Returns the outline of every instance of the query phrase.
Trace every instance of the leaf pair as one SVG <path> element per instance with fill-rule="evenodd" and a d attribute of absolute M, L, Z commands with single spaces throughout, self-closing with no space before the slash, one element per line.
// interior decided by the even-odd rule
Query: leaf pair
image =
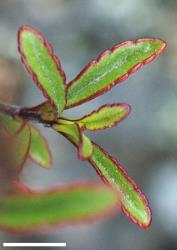
<path fill-rule="evenodd" d="M 90 114 L 78 119 L 69 120 L 61 117 L 61 112 L 66 109 L 79 105 L 96 97 L 106 92 L 118 83 L 127 79 L 129 75 L 137 70 L 142 66 L 150 62 L 160 55 L 166 46 L 165 42 L 159 39 L 139 39 L 135 41 L 127 41 L 116 46 L 104 52 L 95 60 L 89 63 L 79 74 L 76 78 L 66 85 L 65 80 L 65 76 L 58 59 L 54 53 L 50 45 L 39 32 L 28 26 L 23 26 L 19 29 L 18 36 L 18 46 L 22 61 L 34 80 L 38 85 L 47 99 L 47 101 L 34 108 L 30 108 L 31 111 L 39 113 L 40 118 L 43 122 L 50 121 L 50 124 L 54 129 L 62 134 L 78 148 L 78 154 L 80 159 L 87 159 L 94 167 L 102 179 L 118 190 L 121 194 L 122 209 L 133 221 L 143 227 L 148 227 L 151 220 L 151 216 L 147 201 L 142 193 L 116 160 L 113 159 L 108 153 L 93 142 L 82 132 L 86 129 L 92 131 L 112 127 L 126 117 L 130 111 L 130 106 L 127 104 L 119 104 L 105 105 Z"/>
<path fill-rule="evenodd" d="M 26 160 L 28 156 L 29 157 L 35 162 L 40 165 L 48 169 L 51 165 L 51 154 L 46 140 L 35 126 L 31 124 L 19 119 L 20 118 L 14 119 L 10 116 L 6 114 L 0 113 L 0 123 L 2 127 L 11 138 L 14 144 L 14 148 L 16 152 L 14 159 L 14 168 L 19 172 L 21 171 Z"/>
<path fill-rule="evenodd" d="M 18 36 L 18 49 L 21 56 L 21 59 L 29 73 L 40 88 L 45 96 L 51 104 L 55 107 L 59 114 L 66 108 L 73 107 L 90 100 L 101 94 L 105 93 L 118 83 L 126 79 L 129 75 L 137 70 L 144 65 L 150 62 L 160 55 L 166 46 L 165 42 L 159 39 L 145 38 L 147 39 L 139 39 L 135 41 L 127 41 L 115 46 L 112 48 L 100 54 L 100 56 L 95 60 L 91 62 L 80 72 L 76 78 L 66 85 L 65 82 L 65 74 L 56 55 L 55 55 L 51 46 L 41 34 L 33 28 L 29 26 L 23 26 L 19 29 Z"/>
<path fill-rule="evenodd" d="M 120 203 L 119 196 L 115 190 L 97 183 L 95 182 L 87 182 L 75 183 L 63 186 L 60 186 L 46 191 L 38 192 L 31 190 L 19 181 L 14 181 L 18 176 L 16 172 L 21 171 L 23 165 L 28 155 L 33 160 L 39 164 L 47 167 L 51 160 L 50 151 L 49 151 L 45 140 L 33 125 L 20 120 L 16 120 L 5 114 L 0 113 L 0 124 L 2 129 L 1 134 L 5 132 L 9 139 L 8 146 L 2 150 L 9 150 L 9 146 L 13 144 L 13 149 L 15 149 L 12 161 L 11 169 L 6 170 L 12 172 L 15 168 L 15 173 L 7 187 L 6 190 L 2 190 L 3 186 L 1 181 L 1 191 L 5 192 L 0 195 L 0 229 L 16 233 L 27 232 L 31 232 L 69 224 L 75 224 L 94 221 L 99 219 L 103 219 L 118 212 L 120 207 Z M 10 153 L 8 157 L 12 157 Z"/>

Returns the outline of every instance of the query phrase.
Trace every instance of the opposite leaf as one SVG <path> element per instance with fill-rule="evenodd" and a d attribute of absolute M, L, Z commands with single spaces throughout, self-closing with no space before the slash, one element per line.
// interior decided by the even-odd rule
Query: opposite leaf
<path fill-rule="evenodd" d="M 74 123 L 71 122 L 70 124 L 65 124 L 65 120 L 61 120 L 59 119 L 58 123 L 56 123 L 52 126 L 54 130 L 63 134 L 67 137 L 67 135 L 69 139 L 70 137 L 71 142 L 76 145 L 78 146 L 81 142 L 81 131 L 78 125 Z"/>
<path fill-rule="evenodd" d="M 146 228 L 150 225 L 151 219 L 151 212 L 148 206 L 148 202 L 146 198 L 142 193 L 135 183 L 128 175 L 118 162 L 114 159 L 104 150 L 99 146 L 92 142 L 94 150 L 92 156 L 89 161 L 103 180 L 109 183 L 117 188 L 121 194 L 121 198 L 122 208 L 123 212 L 135 223 L 144 228 Z"/>
<path fill-rule="evenodd" d="M 115 46 L 109 50 L 107 50 L 100 55 L 97 59 L 91 62 L 81 71 L 77 77 L 68 84 L 67 89 L 67 101 L 66 108 L 70 108 L 90 100 L 101 94 L 106 92 L 112 88 L 116 84 L 128 78 L 129 75 L 137 70 L 142 66 L 150 62 L 160 55 L 166 46 L 165 42 L 159 39 L 140 39 L 135 41 L 127 41 Z"/>
<path fill-rule="evenodd" d="M 21 131 L 20 130 L 24 127 L 25 123 L 24 121 L 17 120 L 13 118 L 9 115 L 0 112 L 0 125 L 2 125 L 2 126 L 5 130 L 6 131 L 12 135 L 17 133 Z"/>
<path fill-rule="evenodd" d="M 48 98 L 52 105 L 56 107 L 59 113 L 63 111 L 65 104 L 65 76 L 63 71 L 61 68 L 60 63 L 58 59 L 54 53 L 52 48 L 50 45 L 40 33 L 33 28 L 29 26 L 21 26 L 18 32 L 18 49 L 21 56 L 22 61 L 30 74 L 32 75 L 33 79 L 39 86 L 42 90 L 44 95 Z"/>
<path fill-rule="evenodd" d="M 81 129 L 85 129 L 90 130 L 92 131 L 97 130 L 108 128 L 115 126 L 124 119 L 125 119 L 130 112 L 130 106 L 127 104 L 116 104 L 108 105 L 109 104 L 102 106 L 97 110 L 75 121 L 79 124 L 79 125 Z"/>
<path fill-rule="evenodd" d="M 80 142 L 78 152 L 80 161 L 81 160 L 85 160 L 89 158 L 92 154 L 93 152 L 93 148 L 92 143 L 89 138 L 82 133 L 81 136 L 82 136 L 81 139 L 81 144 Z"/>
<path fill-rule="evenodd" d="M 12 137 L 12 143 L 14 147 L 15 152 L 14 161 L 14 167 L 19 173 L 22 169 L 24 164 L 27 157 L 29 153 L 29 151 L 31 140 L 31 136 L 29 127 L 26 124 L 25 127 L 16 135 Z"/>
<path fill-rule="evenodd" d="M 1 228 L 15 232 L 24 232 L 37 231 L 55 226 L 61 226 L 67 224 L 73 224 L 91 220 L 95 220 L 102 217 L 102 218 L 116 212 L 119 207 L 119 200 L 115 191 L 103 185 L 92 183 L 84 183 L 80 184 L 75 184 L 48 191 L 28 193 L 18 192 L 13 195 L 11 195 L 4 197 L 0 196 L 0 226 Z"/>
<path fill-rule="evenodd" d="M 41 134 L 38 129 L 31 124 L 29 126 L 31 133 L 31 143 L 29 153 L 30 158 L 35 162 L 43 167 L 48 168 L 50 168 L 52 160 L 50 150 L 48 146 L 48 144 L 46 140 Z"/>
<path fill-rule="evenodd" d="M 80 160 L 84 160 L 90 157 L 93 151 L 93 147 L 91 142 L 88 137 L 85 136 L 80 129 L 78 125 L 78 124 L 72 122 L 68 120 L 63 119 L 59 119 L 58 124 L 57 123 L 53 125 L 53 129 L 57 130 L 56 131 L 61 133 L 69 140 L 75 145 L 78 146 L 78 157 Z"/>

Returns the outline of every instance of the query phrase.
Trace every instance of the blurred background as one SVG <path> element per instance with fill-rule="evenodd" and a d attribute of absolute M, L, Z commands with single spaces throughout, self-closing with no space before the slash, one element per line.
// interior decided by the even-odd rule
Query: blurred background
<path fill-rule="evenodd" d="M 95 133 L 89 133 L 90 137 L 105 148 L 115 157 L 119 160 L 128 172 L 136 181 L 148 198 L 153 212 L 153 219 L 151 227 L 146 231 L 139 228 L 122 215 L 117 216 L 104 222 L 96 224 L 65 228 L 46 234 L 22 236 L 5 233 L 0 233 L 0 241 L 17 242 L 67 242 L 67 249 L 74 250 L 89 250 L 106 249 L 113 250 L 117 249 L 124 250 L 177 250 L 177 244 L 177 31 L 177 1 L 171 0 L 42 0 L 0 0 L 0 100 L 8 102 L 27 106 L 31 106 L 44 100 L 42 95 L 25 71 L 21 63 L 17 50 L 16 34 L 19 26 L 25 24 L 32 25 L 40 30 L 52 44 L 61 61 L 67 76 L 67 81 L 72 80 L 89 61 L 96 58 L 101 51 L 125 40 L 130 40 L 145 37 L 160 37 L 168 42 L 168 48 L 163 55 L 154 62 L 144 67 L 124 82 L 114 88 L 106 94 L 76 108 L 65 112 L 70 117 L 79 117 L 105 103 L 123 102 L 131 104 L 132 111 L 129 117 L 115 128 Z M 76 155 L 75 148 L 71 145 L 61 136 L 41 126 L 42 131 L 48 139 L 53 155 L 53 168 L 49 171 L 38 167 L 29 161 L 20 177 L 30 186 L 36 188 L 46 188 L 56 184 L 79 179 L 97 179 L 96 173 L 87 162 L 79 162 Z"/>

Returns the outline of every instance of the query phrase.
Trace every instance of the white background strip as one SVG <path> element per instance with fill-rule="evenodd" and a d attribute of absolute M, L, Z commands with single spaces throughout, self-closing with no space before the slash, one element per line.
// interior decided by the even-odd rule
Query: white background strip
<path fill-rule="evenodd" d="M 66 247 L 66 243 L 3 243 L 3 247 Z"/>

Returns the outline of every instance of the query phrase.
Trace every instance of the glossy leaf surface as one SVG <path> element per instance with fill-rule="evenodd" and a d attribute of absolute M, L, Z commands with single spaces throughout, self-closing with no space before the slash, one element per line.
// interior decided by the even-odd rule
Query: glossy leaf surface
<path fill-rule="evenodd" d="M 132 179 L 128 175 L 118 162 L 110 156 L 107 152 L 97 145 L 93 143 L 93 152 L 92 156 L 89 161 L 93 166 L 99 174 L 102 179 L 107 182 L 117 187 L 121 194 L 122 208 L 126 215 L 132 219 L 136 223 L 144 228 L 148 227 L 151 221 L 151 213 L 149 208 L 148 203 L 145 197 Z"/>
<path fill-rule="evenodd" d="M 63 71 L 60 66 L 60 63 L 53 51 L 50 45 L 44 38 L 40 33 L 33 28 L 29 26 L 23 26 L 19 29 L 18 36 L 18 48 L 21 55 L 22 61 L 29 72 L 32 75 L 33 79 L 43 91 L 43 93 L 49 100 L 57 109 L 60 114 L 63 110 L 65 105 L 65 77 Z"/>
<path fill-rule="evenodd" d="M 119 205 L 119 201 L 116 193 L 111 189 L 103 185 L 92 183 L 82 183 L 59 188 L 54 190 L 32 193 L 24 192 L 17 192 L 16 194 L 5 197 L 0 197 L 0 227 L 4 229 L 16 232 L 25 232 L 38 230 L 55 226 L 61 226 L 65 224 L 69 224 L 78 223 L 94 219 L 95 220 L 102 216 L 103 218 L 111 213 L 115 213 L 118 209 Z"/>
<path fill-rule="evenodd" d="M 52 162 L 50 150 L 48 146 L 48 144 L 46 140 L 42 135 L 38 129 L 34 126 L 30 124 L 29 126 L 31 133 L 31 143 L 29 153 L 30 158 L 35 162 L 40 165 L 46 168 L 52 167 L 51 166 L 51 160 Z"/>
<path fill-rule="evenodd" d="M 156 58 L 164 49 L 166 45 L 162 40 L 158 39 L 141 39 L 134 41 L 127 41 L 121 44 L 115 46 L 109 50 L 104 52 L 95 60 L 89 63 L 80 73 L 77 77 L 68 84 L 67 91 L 67 103 L 66 107 L 69 108 L 80 104 L 90 100 L 103 93 L 109 90 L 116 84 L 124 80 L 132 73 L 139 69 L 143 65 L 148 63 Z"/>
<path fill-rule="evenodd" d="M 130 111 L 130 106 L 127 104 L 116 104 L 108 105 L 108 104 L 101 107 L 97 110 L 77 120 L 77 122 L 82 129 L 84 129 L 91 130 L 91 131 L 103 129 L 108 128 L 115 126 L 124 119 L 126 118 Z"/>

